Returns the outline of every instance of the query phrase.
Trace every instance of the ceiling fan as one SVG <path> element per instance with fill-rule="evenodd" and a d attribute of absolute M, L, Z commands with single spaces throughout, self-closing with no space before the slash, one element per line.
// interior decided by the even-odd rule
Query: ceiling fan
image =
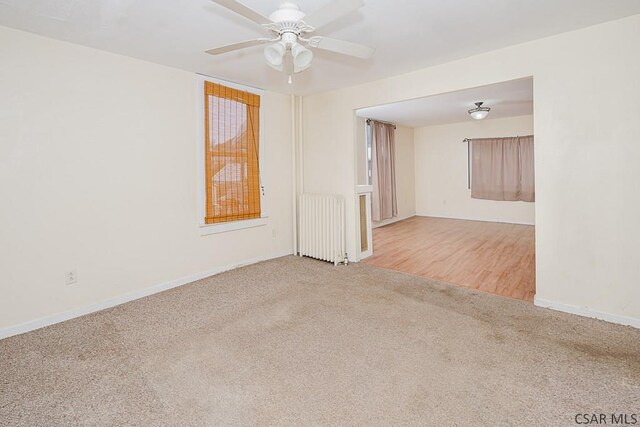
<path fill-rule="evenodd" d="M 211 0 L 218 4 L 262 26 L 266 31 L 270 33 L 271 37 L 244 41 L 207 50 L 208 54 L 215 55 L 263 44 L 268 44 L 265 48 L 264 53 L 268 65 L 277 70 L 286 72 L 289 76 L 289 83 L 291 83 L 291 74 L 303 71 L 309 67 L 313 59 L 313 52 L 305 46 L 334 52 L 363 59 L 368 59 L 373 55 L 374 49 L 360 44 L 319 36 L 306 37 L 308 33 L 313 32 L 338 18 L 363 6 L 363 0 L 335 0 L 309 16 L 302 12 L 296 4 L 288 2 L 282 3 L 279 8 L 270 15 L 266 17 L 235 0 Z"/>

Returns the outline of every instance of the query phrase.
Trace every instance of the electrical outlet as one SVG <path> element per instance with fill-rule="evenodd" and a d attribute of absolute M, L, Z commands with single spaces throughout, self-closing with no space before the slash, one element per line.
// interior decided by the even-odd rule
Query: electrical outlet
<path fill-rule="evenodd" d="M 67 271 L 65 274 L 65 283 L 68 285 L 74 284 L 78 282 L 77 271 L 75 270 L 71 270 L 73 271 Z"/>

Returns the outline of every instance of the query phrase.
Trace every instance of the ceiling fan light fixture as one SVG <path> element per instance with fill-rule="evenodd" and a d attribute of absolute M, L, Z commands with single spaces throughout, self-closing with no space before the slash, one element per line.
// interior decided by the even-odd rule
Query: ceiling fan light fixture
<path fill-rule="evenodd" d="M 312 51 L 299 44 L 295 43 L 291 48 L 291 53 L 293 58 L 294 72 L 297 73 L 303 71 L 308 68 L 311 64 L 313 59 L 313 55 Z"/>
<path fill-rule="evenodd" d="M 264 50 L 264 54 L 268 65 L 278 70 L 282 70 L 283 66 L 284 56 L 286 52 L 286 48 L 282 42 L 278 42 L 266 46 Z"/>
<path fill-rule="evenodd" d="M 481 120 L 487 117 L 488 113 L 489 113 L 490 109 L 489 107 L 482 107 L 483 103 L 483 102 L 475 102 L 476 108 L 475 108 L 468 110 L 468 112 L 474 120 Z"/>

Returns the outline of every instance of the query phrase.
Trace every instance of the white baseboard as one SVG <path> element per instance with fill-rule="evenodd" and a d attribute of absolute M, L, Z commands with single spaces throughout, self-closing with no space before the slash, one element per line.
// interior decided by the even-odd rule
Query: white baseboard
<path fill-rule="evenodd" d="M 372 223 L 372 227 L 373 229 L 391 224 L 404 220 L 411 218 L 417 214 L 411 214 L 406 216 L 400 217 L 396 217 L 388 220 L 384 220 L 377 223 L 373 222 Z"/>
<path fill-rule="evenodd" d="M 492 222 L 512 224 L 527 225 L 535 226 L 535 223 L 524 221 L 519 221 L 499 219 L 493 219 L 491 220 L 487 219 L 483 219 L 465 216 L 448 215 L 428 212 L 417 212 L 415 216 L 429 217 L 440 218 L 465 220 L 487 222 Z"/>
<path fill-rule="evenodd" d="M 138 299 L 187 284 L 201 279 L 244 266 L 292 254 L 290 252 L 278 254 L 258 257 L 223 266 L 217 267 L 210 270 L 194 274 L 137 291 L 112 298 L 96 303 L 37 319 L 13 326 L 0 329 L 0 339 L 21 334 L 68 320 L 112 307 Z"/>
<path fill-rule="evenodd" d="M 556 302 L 536 297 L 534 297 L 534 305 L 541 307 L 573 314 L 602 320 L 613 323 L 640 328 L 640 319 L 606 313 L 591 309 L 587 307 L 582 307 L 566 304 Z"/>

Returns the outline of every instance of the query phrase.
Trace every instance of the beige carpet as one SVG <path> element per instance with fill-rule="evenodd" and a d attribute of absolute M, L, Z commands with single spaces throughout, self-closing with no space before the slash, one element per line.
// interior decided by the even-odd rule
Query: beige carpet
<path fill-rule="evenodd" d="M 93 426 L 314 425 L 358 425 L 493 426 L 514 425 L 575 426 L 575 413 L 640 413 L 640 330 L 536 308 L 529 304 L 428 281 L 424 279 L 363 265 L 336 266 L 308 259 L 285 257 L 223 274 L 98 313 L 0 341 L 0 425 L 16 426 L 89 425 Z"/>

